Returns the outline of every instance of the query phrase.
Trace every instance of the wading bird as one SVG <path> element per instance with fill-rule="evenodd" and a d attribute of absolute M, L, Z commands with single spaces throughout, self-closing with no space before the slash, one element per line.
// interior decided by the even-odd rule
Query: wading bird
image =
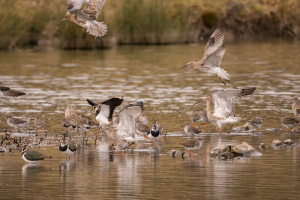
<path fill-rule="evenodd" d="M 260 133 L 260 127 L 261 127 L 263 123 L 263 119 L 262 116 L 257 116 L 259 117 L 256 117 L 249 121 L 250 123 L 253 127 L 253 132 L 254 130 L 254 128 L 258 128 Z"/>
<path fill-rule="evenodd" d="M 215 75 L 219 78 L 224 85 L 226 85 L 226 84 L 223 80 L 229 81 L 230 77 L 228 73 L 220 67 L 220 65 L 222 61 L 222 57 L 224 56 L 225 52 L 225 48 L 226 47 L 222 46 L 224 38 L 224 32 L 222 29 L 218 28 L 212 35 L 209 40 L 205 47 L 205 52 L 203 57 L 200 61 L 196 62 L 190 62 L 183 66 L 177 68 L 177 69 L 185 67 L 190 68 L 197 70 L 199 70 L 210 74 Z"/>
<path fill-rule="evenodd" d="M 27 145 L 22 148 L 22 157 L 25 162 L 32 164 L 36 164 L 40 161 L 45 159 L 46 158 L 50 158 L 51 160 L 51 156 L 46 156 L 41 153 L 37 151 L 31 150 L 29 150 Z"/>
<path fill-rule="evenodd" d="M 281 117 L 279 117 L 281 120 L 281 124 L 286 127 L 288 132 L 291 130 L 292 130 L 293 127 L 299 124 L 299 121 L 298 120 L 291 117 L 285 115 L 281 115 Z"/>
<path fill-rule="evenodd" d="M 80 112 L 73 109 L 71 105 L 68 105 L 65 112 L 65 117 L 67 121 L 71 124 L 71 126 L 75 127 L 77 129 L 76 136 L 78 133 L 78 131 L 82 132 L 87 130 L 90 128 L 98 127 L 98 124 L 91 119 L 91 118 Z"/>
<path fill-rule="evenodd" d="M 196 126 L 195 127 L 197 127 L 197 123 L 200 121 L 206 122 L 205 123 L 205 129 L 206 131 L 207 122 L 209 122 L 208 118 L 207 117 L 207 111 L 203 109 L 198 109 L 200 110 L 195 109 L 192 113 L 190 117 L 190 118 L 193 123 L 193 126 L 194 128 L 194 123 L 196 123 Z"/>
<path fill-rule="evenodd" d="M 207 115 L 210 122 L 219 129 L 220 129 L 220 135 L 222 131 L 222 127 L 228 124 L 232 124 L 228 132 L 229 135 L 230 130 L 234 123 L 236 123 L 242 120 L 243 120 L 243 118 L 235 116 L 234 107 L 235 100 L 236 100 L 242 97 L 252 94 L 256 89 L 256 87 L 243 87 L 239 88 L 231 88 L 214 91 L 212 94 L 205 99 L 201 101 L 207 101 Z"/>
<path fill-rule="evenodd" d="M 194 138 L 196 139 L 191 139 L 186 141 L 183 143 L 179 143 L 179 144 L 184 146 L 187 150 L 187 151 L 193 155 L 194 153 L 191 151 L 196 150 L 197 150 L 201 148 L 202 144 L 202 142 L 205 142 L 200 138 Z"/>
<path fill-rule="evenodd" d="M 102 22 L 100 22 L 96 21 L 106 0 L 67 0 L 67 11 L 65 17 L 60 21 L 58 25 L 64 20 L 68 20 L 73 22 L 86 29 L 86 31 L 90 34 L 94 36 L 97 41 L 97 37 L 100 37 L 103 41 L 102 37 L 106 34 L 107 30 L 107 26 Z M 85 7 L 82 9 L 80 9 L 83 3 L 87 3 Z"/>
<path fill-rule="evenodd" d="M 185 126 L 184 130 L 187 136 L 190 137 L 195 137 L 197 133 L 198 134 L 202 132 L 203 131 L 201 131 L 196 128 L 192 126 L 188 123 L 186 123 Z"/>

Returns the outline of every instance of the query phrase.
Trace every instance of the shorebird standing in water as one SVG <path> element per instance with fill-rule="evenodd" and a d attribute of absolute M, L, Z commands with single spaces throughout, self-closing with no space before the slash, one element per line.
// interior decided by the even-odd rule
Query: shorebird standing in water
<path fill-rule="evenodd" d="M 281 117 L 279 117 L 281 120 L 281 124 L 286 127 L 288 132 L 295 126 L 299 124 L 299 121 L 291 117 L 285 115 L 281 115 Z M 290 127 L 290 130 L 289 129 Z"/>
<path fill-rule="evenodd" d="M 186 67 L 202 71 L 211 74 L 216 75 L 221 80 L 224 85 L 226 85 L 225 81 L 223 80 L 229 81 L 230 77 L 228 73 L 220 67 L 220 65 L 222 61 L 222 57 L 224 56 L 225 52 L 225 48 L 226 47 L 222 46 L 224 38 L 224 32 L 222 29 L 218 28 L 212 35 L 209 40 L 205 47 L 205 52 L 203 58 L 198 62 L 190 62 L 183 66 L 177 68 L 177 69 L 181 68 Z"/>
<path fill-rule="evenodd" d="M 193 127 L 194 127 L 194 123 L 196 123 L 196 127 L 197 129 L 197 124 L 200 120 L 201 121 L 205 122 L 205 129 L 206 131 L 207 122 L 209 122 L 208 118 L 207 117 L 207 111 L 203 109 L 198 109 L 200 110 L 195 109 L 195 111 L 194 109 L 190 117 L 190 118 L 193 123 Z"/>
<path fill-rule="evenodd" d="M 9 87 L 1 86 L 0 87 L 0 96 L 16 97 L 21 96 L 26 94 L 23 92 L 11 89 Z"/>
<path fill-rule="evenodd" d="M 68 105 L 65 112 L 65 116 L 66 120 L 70 123 L 70 125 L 76 128 L 77 129 L 76 136 L 78 133 L 78 131 L 82 132 L 86 130 L 86 129 L 93 128 L 98 126 L 98 124 L 91 119 L 91 118 L 80 112 L 73 109 L 71 105 Z"/>
<path fill-rule="evenodd" d="M 259 133 L 260 131 L 260 127 L 262 126 L 263 122 L 263 117 L 261 116 L 257 116 L 259 117 L 256 117 L 249 121 L 250 123 L 253 127 L 253 133 L 254 131 L 254 127 L 259 129 Z"/>
<path fill-rule="evenodd" d="M 207 115 L 209 120 L 212 124 L 220 129 L 220 135 L 222 131 L 222 127 L 226 125 L 227 124 L 233 124 L 238 122 L 242 120 L 243 118 L 235 116 L 234 107 L 234 101 L 242 97 L 252 94 L 256 89 L 256 87 L 242 87 L 240 88 L 230 88 L 226 89 L 218 90 L 214 92 L 204 100 L 202 100 L 207 102 Z M 228 132 L 229 135 L 229 133 L 232 126 L 231 126 Z"/>
<path fill-rule="evenodd" d="M 100 22 L 96 21 L 106 0 L 67 0 L 67 4 L 68 6 L 67 11 L 65 16 L 59 23 L 59 25 L 62 21 L 67 20 L 71 21 L 86 29 L 87 32 L 95 37 L 98 42 L 97 37 L 100 37 L 103 41 L 102 37 L 106 34 L 107 30 L 107 26 L 102 22 Z M 87 3 L 87 5 L 82 9 L 80 9 L 83 3 Z"/>

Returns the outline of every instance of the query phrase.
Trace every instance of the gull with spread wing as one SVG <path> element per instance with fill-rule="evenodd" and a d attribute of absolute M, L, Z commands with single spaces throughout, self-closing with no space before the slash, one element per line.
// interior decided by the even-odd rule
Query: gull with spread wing
<path fill-rule="evenodd" d="M 226 85 L 225 81 L 223 80 L 229 81 L 230 77 L 228 73 L 220 67 L 221 62 L 223 57 L 225 53 L 225 47 L 221 45 L 223 45 L 224 36 L 224 32 L 222 29 L 218 28 L 212 35 L 207 43 L 205 47 L 205 52 L 203 57 L 200 61 L 196 62 L 190 62 L 185 65 L 178 68 L 177 69 L 181 68 L 186 67 L 198 70 L 214 75 L 218 76 L 224 85 Z"/>
<path fill-rule="evenodd" d="M 242 97 L 252 94 L 256 89 L 256 87 L 241 87 L 239 88 L 230 88 L 226 89 L 218 90 L 214 92 L 209 96 L 206 99 L 202 100 L 207 102 L 207 116 L 210 122 L 215 126 L 220 129 L 220 134 L 222 131 L 222 127 L 228 124 L 232 124 L 237 123 L 242 120 L 244 119 L 240 117 L 236 117 L 234 110 L 234 104 L 236 100 Z M 228 132 L 229 133 L 232 126 L 231 126 Z"/>
<path fill-rule="evenodd" d="M 107 30 L 107 26 L 102 22 L 100 22 L 96 21 L 99 15 L 106 0 L 67 0 L 67 11 L 65 16 L 59 23 L 59 25 L 62 21 L 67 20 L 71 21 L 86 29 L 87 32 L 95 37 L 97 41 L 97 37 L 100 37 L 103 41 L 102 37 L 106 34 Z M 87 3 L 85 7 L 81 9 L 83 3 Z"/>

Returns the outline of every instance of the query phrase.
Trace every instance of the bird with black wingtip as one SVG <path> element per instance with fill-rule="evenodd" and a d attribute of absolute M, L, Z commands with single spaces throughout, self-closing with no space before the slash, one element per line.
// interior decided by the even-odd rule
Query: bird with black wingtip
<path fill-rule="evenodd" d="M 111 98 L 98 104 L 88 99 L 85 100 L 93 107 L 95 111 L 95 115 L 96 119 L 100 124 L 99 130 L 100 128 L 104 129 L 112 123 L 112 119 L 113 113 L 116 107 L 122 104 L 123 100 L 123 98 L 121 95 L 113 98 Z"/>

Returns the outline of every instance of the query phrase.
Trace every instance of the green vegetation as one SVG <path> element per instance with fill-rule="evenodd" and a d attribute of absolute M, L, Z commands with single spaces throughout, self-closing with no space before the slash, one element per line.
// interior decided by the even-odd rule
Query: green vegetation
<path fill-rule="evenodd" d="M 163 44 L 184 43 L 197 42 L 202 36 L 206 37 L 210 35 L 215 28 L 220 26 L 226 29 L 228 37 L 235 38 L 282 37 L 299 38 L 300 33 L 299 28 L 299 11 L 298 0 L 224 0 L 220 1 L 212 0 L 119 0 L 117 1 L 107 0 L 99 17 L 99 21 L 103 21 L 108 27 L 108 34 L 104 37 L 104 41 L 100 46 L 91 35 L 87 34 L 83 28 L 75 24 L 68 21 L 63 21 L 58 27 L 57 24 L 64 16 L 66 9 L 66 3 L 62 0 L 32 0 L 28 1 L 22 0 L 0 0 L 0 34 L 1 38 L 0 43 L 0 49 L 11 49 L 17 47 L 35 46 L 60 48 L 65 49 L 83 49 L 108 48 L 118 44 Z"/>

